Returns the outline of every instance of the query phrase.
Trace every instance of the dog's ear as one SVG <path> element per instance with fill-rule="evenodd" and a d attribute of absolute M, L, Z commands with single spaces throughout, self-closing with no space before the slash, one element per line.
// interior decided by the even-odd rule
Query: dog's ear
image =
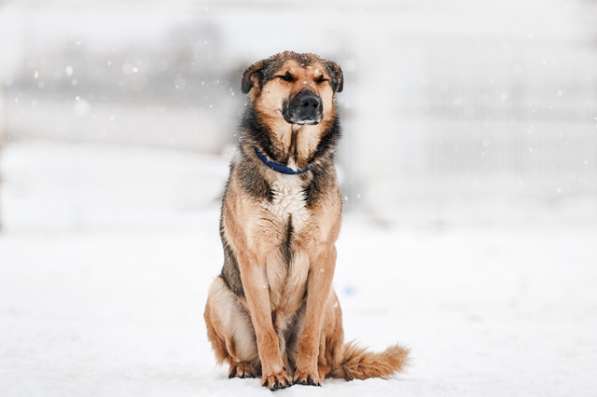
<path fill-rule="evenodd" d="M 342 92 L 343 88 L 344 77 L 343 76 L 343 72 L 340 66 L 336 63 L 331 61 L 327 61 L 326 66 L 331 76 L 331 83 L 332 87 L 335 92 Z"/>
<path fill-rule="evenodd" d="M 242 92 L 246 94 L 250 91 L 252 87 L 258 84 L 261 85 L 263 82 L 263 70 L 266 65 L 266 60 L 262 60 L 253 64 L 246 69 L 243 74 L 241 84 L 241 88 Z"/>

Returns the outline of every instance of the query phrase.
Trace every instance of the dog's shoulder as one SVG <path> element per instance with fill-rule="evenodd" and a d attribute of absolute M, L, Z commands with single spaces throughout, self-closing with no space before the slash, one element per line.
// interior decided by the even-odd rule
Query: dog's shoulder
<path fill-rule="evenodd" d="M 273 191 L 270 183 L 259 170 L 257 165 L 241 154 L 239 154 L 232 162 L 230 170 L 229 180 L 235 179 L 240 189 L 252 199 L 258 202 L 262 201 L 271 202 L 273 199 Z"/>

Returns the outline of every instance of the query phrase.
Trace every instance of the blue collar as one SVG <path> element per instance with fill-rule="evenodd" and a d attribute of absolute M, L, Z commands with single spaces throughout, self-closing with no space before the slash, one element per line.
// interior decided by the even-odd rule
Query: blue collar
<path fill-rule="evenodd" d="M 303 173 L 309 170 L 308 164 L 305 168 L 293 169 L 283 164 L 273 160 L 268 159 L 268 157 L 255 146 L 255 152 L 257 156 L 262 162 L 265 165 L 271 169 L 278 172 L 289 175 L 295 175 Z"/>

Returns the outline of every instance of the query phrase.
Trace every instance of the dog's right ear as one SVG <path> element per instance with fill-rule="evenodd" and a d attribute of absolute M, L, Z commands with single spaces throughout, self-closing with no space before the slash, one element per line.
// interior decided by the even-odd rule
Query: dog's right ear
<path fill-rule="evenodd" d="M 246 94 L 250 91 L 253 86 L 260 85 L 263 83 L 263 70 L 266 64 L 266 60 L 261 60 L 248 67 L 244 72 L 242 78 L 241 84 L 241 88 L 242 92 Z"/>
<path fill-rule="evenodd" d="M 343 72 L 340 66 L 336 63 L 331 61 L 327 61 L 326 65 L 328 70 L 332 77 L 332 82 L 331 82 L 334 92 L 342 92 L 343 88 L 344 81 Z"/>

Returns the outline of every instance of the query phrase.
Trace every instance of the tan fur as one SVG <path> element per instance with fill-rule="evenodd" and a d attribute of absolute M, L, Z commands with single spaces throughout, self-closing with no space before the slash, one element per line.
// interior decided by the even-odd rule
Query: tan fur
<path fill-rule="evenodd" d="M 377 353 L 370 352 L 352 342 L 345 345 L 342 360 L 339 366 L 334 369 L 331 375 L 335 377 L 343 378 L 347 380 L 358 379 L 365 379 L 373 377 L 387 378 L 397 372 L 401 371 L 407 363 L 409 350 L 398 345 L 393 345 L 385 349 L 383 352 Z"/>
<path fill-rule="evenodd" d="M 339 189 L 332 166 L 329 182 L 323 186 L 315 203 L 308 207 L 305 201 L 304 185 L 310 176 L 283 175 L 265 166 L 255 157 L 255 165 L 271 189 L 271 200 L 259 200 L 247 194 L 242 185 L 239 167 L 233 167 L 222 207 L 222 235 L 237 259 L 244 296 L 235 295 L 220 276 L 212 283 L 204 315 L 210 340 L 218 362 L 226 361 L 230 367 L 230 376 L 260 376 L 264 385 L 273 389 L 297 383 L 320 384 L 325 377 L 359 378 L 386 377 L 402 369 L 408 352 L 396 345 L 381 353 L 370 353 L 352 344 L 344 345 L 341 308 L 332 286 L 336 262 L 335 244 L 340 230 L 342 202 Z M 281 65 L 279 74 L 290 70 L 298 78 L 293 84 L 276 78 L 251 90 L 249 96 L 261 118 L 271 130 L 270 140 L 278 154 L 287 159 L 289 164 L 304 167 L 335 117 L 335 99 L 330 84 L 315 82 L 320 75 L 330 78 L 322 64 L 317 62 L 304 66 L 291 59 Z M 284 120 L 280 110 L 284 99 L 305 86 L 316 91 L 322 100 L 324 111 L 322 121 L 316 125 L 291 125 Z M 291 264 L 279 249 L 285 242 L 289 219 L 293 226 Z M 241 148 L 246 156 L 256 157 L 251 147 L 241 142 Z M 287 346 L 286 332 L 296 332 L 296 341 Z"/>

